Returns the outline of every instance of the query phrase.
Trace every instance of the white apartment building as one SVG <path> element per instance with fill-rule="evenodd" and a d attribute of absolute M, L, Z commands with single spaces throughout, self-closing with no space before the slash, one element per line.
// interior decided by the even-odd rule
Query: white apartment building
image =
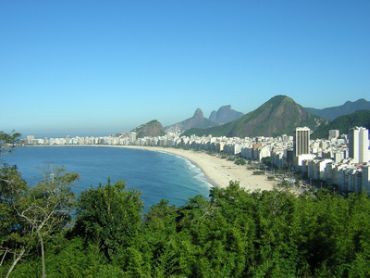
<path fill-rule="evenodd" d="M 349 157 L 352 158 L 354 163 L 367 163 L 369 160 L 369 141 L 368 134 L 369 134 L 367 129 L 362 127 L 356 127 L 352 129 L 351 130 L 349 134 Z"/>

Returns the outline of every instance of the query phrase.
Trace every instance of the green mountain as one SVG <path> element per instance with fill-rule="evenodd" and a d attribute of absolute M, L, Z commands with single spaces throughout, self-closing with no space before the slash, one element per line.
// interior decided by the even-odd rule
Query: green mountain
<path fill-rule="evenodd" d="M 341 134 L 344 133 L 348 134 L 349 130 L 355 126 L 361 126 L 370 129 L 370 110 L 364 110 L 362 111 L 358 111 L 351 114 L 339 117 L 327 124 L 320 126 L 312 135 L 313 138 L 327 138 L 328 136 L 329 130 L 335 129 L 339 130 Z"/>
<path fill-rule="evenodd" d="M 215 126 L 218 124 L 216 123 L 211 121 L 204 117 L 202 110 L 198 108 L 195 112 L 192 117 L 183 121 L 177 123 L 173 125 L 166 127 L 167 132 L 168 131 L 173 131 L 178 130 L 182 132 L 193 128 L 201 128 L 199 129 Z"/>
<path fill-rule="evenodd" d="M 137 138 L 150 137 L 162 136 L 166 134 L 162 125 L 159 121 L 155 120 L 153 120 L 136 128 L 133 131 L 137 133 Z"/>
<path fill-rule="evenodd" d="M 331 121 L 341 116 L 348 115 L 353 113 L 357 111 L 366 110 L 370 110 L 370 102 L 365 100 L 366 99 L 360 99 L 354 102 L 348 101 L 344 104 L 340 106 L 332 107 L 321 109 L 309 108 L 305 108 L 306 110 L 307 111 L 313 114 L 323 118 Z"/>
<path fill-rule="evenodd" d="M 270 136 L 276 136 L 284 134 L 293 134 L 296 127 L 301 126 L 307 126 L 313 129 L 315 129 L 326 121 L 307 112 L 305 109 L 288 96 L 279 95 L 272 98 L 257 109 L 245 115 L 241 118 L 235 121 L 216 127 L 205 129 L 192 129 L 184 133 L 186 135 L 190 135 L 194 134 L 200 136 L 205 135 L 237 137 Z"/>

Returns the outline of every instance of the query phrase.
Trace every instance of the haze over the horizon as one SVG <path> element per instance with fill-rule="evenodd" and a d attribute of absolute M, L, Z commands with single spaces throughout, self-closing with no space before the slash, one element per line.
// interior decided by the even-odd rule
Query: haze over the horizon
<path fill-rule="evenodd" d="M 231 104 L 233 108 L 244 113 L 251 111 L 276 94 L 288 95 L 304 106 L 319 108 L 340 105 L 348 100 L 369 99 L 370 87 L 370 1 L 193 1 L 70 1 L 0 1 L 0 93 L 1 97 L 0 130 L 16 129 L 23 133 L 50 134 L 101 134 L 127 130 L 152 119 L 157 119 L 166 125 L 188 118 L 199 106 L 207 115 L 222 105 Z"/>

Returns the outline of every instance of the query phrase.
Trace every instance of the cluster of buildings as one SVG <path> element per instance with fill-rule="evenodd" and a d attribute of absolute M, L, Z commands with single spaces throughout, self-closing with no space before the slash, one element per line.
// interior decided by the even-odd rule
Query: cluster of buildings
<path fill-rule="evenodd" d="M 338 139 L 339 131 L 331 131 L 329 134 L 329 140 L 320 140 L 319 146 L 323 150 L 320 152 L 316 152 L 317 144 L 311 142 L 308 128 L 297 128 L 294 138 L 294 153 L 295 159 L 294 166 L 296 170 L 302 172 L 310 179 L 318 181 L 323 181 L 329 184 L 337 185 L 339 190 L 343 192 L 367 192 L 370 196 L 370 166 L 369 161 L 370 157 L 369 150 L 369 133 L 366 128 L 356 127 L 352 129 L 348 135 Z"/>
<path fill-rule="evenodd" d="M 331 130 L 327 139 L 311 140 L 311 130 L 306 127 L 298 127 L 294 136 L 265 137 L 241 138 L 216 137 L 180 136 L 172 133 L 164 136 L 137 138 L 136 133 L 132 132 L 113 136 L 93 137 L 37 138 L 28 135 L 24 144 L 33 145 L 117 145 L 156 146 L 189 149 L 240 156 L 248 160 L 263 161 L 266 157 L 277 168 L 293 169 L 313 181 L 322 181 L 328 184 L 337 185 L 340 191 L 347 192 L 366 192 L 370 195 L 369 133 L 367 129 L 359 127 L 353 128 L 348 135 L 340 135 L 339 130 Z"/>
<path fill-rule="evenodd" d="M 25 138 L 24 143 L 27 145 L 41 145 L 60 146 L 67 145 L 65 146 L 72 145 L 80 146 L 89 145 L 134 145 L 136 141 L 136 132 L 131 132 L 123 135 L 111 136 L 104 136 L 100 137 L 90 136 L 81 137 L 81 136 L 70 137 L 70 136 L 58 138 L 35 138 L 34 136 L 30 135 Z"/>

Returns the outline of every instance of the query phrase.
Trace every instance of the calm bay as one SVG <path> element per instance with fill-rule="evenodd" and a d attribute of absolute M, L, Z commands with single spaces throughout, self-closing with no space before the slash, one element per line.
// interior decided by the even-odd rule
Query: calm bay
<path fill-rule="evenodd" d="M 86 189 L 106 183 L 109 176 L 112 183 L 121 180 L 125 181 L 127 188 L 140 191 L 144 202 L 145 210 L 157 203 L 162 199 L 167 199 L 172 204 L 181 206 L 190 198 L 197 195 L 208 197 L 210 186 L 201 170 L 188 161 L 179 157 L 165 153 L 131 149 L 103 147 L 51 147 L 23 147 L 17 148 L 2 157 L 1 162 L 17 166 L 23 177 L 31 186 L 36 184 L 53 168 L 62 167 L 69 172 L 77 172 L 80 176 L 79 181 L 73 185 L 72 189 L 77 195 Z"/>

